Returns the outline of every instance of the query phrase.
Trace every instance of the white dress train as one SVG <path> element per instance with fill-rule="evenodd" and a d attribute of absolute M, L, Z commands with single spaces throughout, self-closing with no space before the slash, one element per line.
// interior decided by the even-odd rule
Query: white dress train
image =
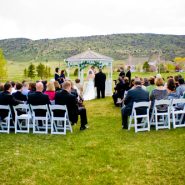
<path fill-rule="evenodd" d="M 94 83 L 94 79 L 89 79 L 86 86 L 85 91 L 83 95 L 83 99 L 86 100 L 90 100 L 95 99 L 95 90 Z"/>

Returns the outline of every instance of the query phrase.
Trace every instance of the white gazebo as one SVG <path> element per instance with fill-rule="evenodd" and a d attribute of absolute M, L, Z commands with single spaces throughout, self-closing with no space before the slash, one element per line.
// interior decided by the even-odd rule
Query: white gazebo
<path fill-rule="evenodd" d="M 65 60 L 66 64 L 67 62 L 68 70 L 68 78 L 69 76 L 70 72 L 70 67 L 78 66 L 78 77 L 83 84 L 84 78 L 84 68 L 88 66 L 89 65 L 96 66 L 94 67 L 102 68 L 105 66 L 109 67 L 108 75 L 107 77 L 106 84 L 106 88 L 105 92 L 106 96 L 111 96 L 112 94 L 112 63 L 113 59 L 104 55 L 97 53 L 89 49 L 88 50 L 79 54 L 73 56 L 66 59 Z"/>

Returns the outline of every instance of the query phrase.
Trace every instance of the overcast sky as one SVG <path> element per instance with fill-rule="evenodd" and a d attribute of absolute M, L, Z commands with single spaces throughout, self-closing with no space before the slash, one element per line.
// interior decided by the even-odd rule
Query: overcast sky
<path fill-rule="evenodd" d="M 0 0 L 0 39 L 23 37 L 32 39 L 55 38 L 81 36 L 100 35 L 122 33 L 153 33 L 172 34 L 185 35 L 185 0 Z"/>

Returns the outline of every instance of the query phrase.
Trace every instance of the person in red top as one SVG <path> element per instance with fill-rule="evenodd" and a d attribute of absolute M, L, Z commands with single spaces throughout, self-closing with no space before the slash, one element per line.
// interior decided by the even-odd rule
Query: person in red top
<path fill-rule="evenodd" d="M 46 91 L 43 93 L 46 94 L 49 96 L 50 101 L 53 101 L 55 98 L 55 93 L 56 95 L 55 89 L 54 82 L 48 82 L 46 86 L 47 86 Z"/>

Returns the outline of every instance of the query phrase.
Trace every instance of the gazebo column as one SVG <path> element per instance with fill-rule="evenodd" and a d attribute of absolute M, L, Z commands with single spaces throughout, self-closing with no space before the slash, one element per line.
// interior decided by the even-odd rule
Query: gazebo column
<path fill-rule="evenodd" d="M 81 79 L 81 75 L 80 66 L 78 64 L 78 79 Z"/>
<path fill-rule="evenodd" d="M 69 80 L 70 72 L 70 66 L 68 66 L 67 71 L 67 76 Z"/>
<path fill-rule="evenodd" d="M 80 75 L 80 80 L 82 84 L 84 80 L 83 74 L 84 76 L 84 70 L 82 69 L 80 73 L 81 77 Z"/>
<path fill-rule="evenodd" d="M 111 68 L 110 69 L 108 72 L 108 77 L 106 81 L 106 92 L 105 90 L 106 96 L 112 96 L 112 62 L 111 62 L 106 65 Z"/>

